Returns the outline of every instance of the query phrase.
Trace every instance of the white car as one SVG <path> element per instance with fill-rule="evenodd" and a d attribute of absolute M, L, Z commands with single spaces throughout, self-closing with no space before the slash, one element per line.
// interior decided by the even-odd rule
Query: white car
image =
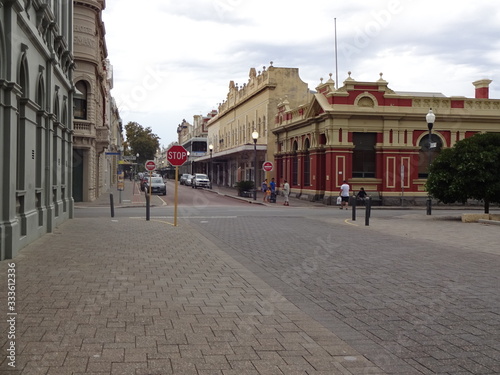
<path fill-rule="evenodd" d="M 206 174 L 195 174 L 192 180 L 192 188 L 204 187 L 208 188 L 212 187 L 211 186 L 210 180 Z"/>

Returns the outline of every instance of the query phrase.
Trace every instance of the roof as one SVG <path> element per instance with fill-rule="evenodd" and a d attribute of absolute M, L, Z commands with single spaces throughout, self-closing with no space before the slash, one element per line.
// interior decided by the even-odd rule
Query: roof
<path fill-rule="evenodd" d="M 395 91 L 395 94 L 405 96 L 424 97 L 440 97 L 444 98 L 446 97 L 444 94 L 436 92 L 415 92 L 399 91 Z"/>

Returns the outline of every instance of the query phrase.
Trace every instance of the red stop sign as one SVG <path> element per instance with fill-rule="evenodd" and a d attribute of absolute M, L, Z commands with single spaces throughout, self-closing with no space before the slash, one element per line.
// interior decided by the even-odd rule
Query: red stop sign
<path fill-rule="evenodd" d="M 188 152 L 187 151 L 183 146 L 179 145 L 173 145 L 167 152 L 167 159 L 169 163 L 173 166 L 180 166 L 184 164 L 187 160 L 188 156 Z"/>
<path fill-rule="evenodd" d="M 273 163 L 269 161 L 265 161 L 263 164 L 263 167 L 262 167 L 264 171 L 269 172 L 273 170 Z"/>

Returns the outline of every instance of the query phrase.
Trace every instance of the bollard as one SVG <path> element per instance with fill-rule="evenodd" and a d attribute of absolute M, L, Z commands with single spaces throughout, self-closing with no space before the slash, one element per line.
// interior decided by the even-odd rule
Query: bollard
<path fill-rule="evenodd" d="M 369 221 L 371 213 L 371 199 L 369 196 L 365 201 L 366 206 L 365 217 L 365 226 L 369 226 Z"/>
<path fill-rule="evenodd" d="M 352 209 L 352 221 L 356 221 L 356 210 L 357 202 L 356 197 L 352 197 L 351 199 L 352 205 L 351 203 Z"/>
<path fill-rule="evenodd" d="M 110 193 L 110 203 L 111 217 L 114 217 L 114 206 L 113 195 L 114 194 Z"/>
<path fill-rule="evenodd" d="M 150 219 L 150 198 L 149 194 L 146 193 L 145 195 L 146 197 L 146 220 L 149 221 Z"/>

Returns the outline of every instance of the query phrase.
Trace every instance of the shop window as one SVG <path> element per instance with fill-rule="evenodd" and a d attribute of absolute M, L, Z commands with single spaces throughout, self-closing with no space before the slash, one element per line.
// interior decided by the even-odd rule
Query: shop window
<path fill-rule="evenodd" d="M 353 177 L 364 178 L 374 178 L 376 175 L 376 154 L 375 150 L 376 140 L 376 133 L 353 133 L 353 139 L 354 147 L 353 151 L 352 174 Z"/>

